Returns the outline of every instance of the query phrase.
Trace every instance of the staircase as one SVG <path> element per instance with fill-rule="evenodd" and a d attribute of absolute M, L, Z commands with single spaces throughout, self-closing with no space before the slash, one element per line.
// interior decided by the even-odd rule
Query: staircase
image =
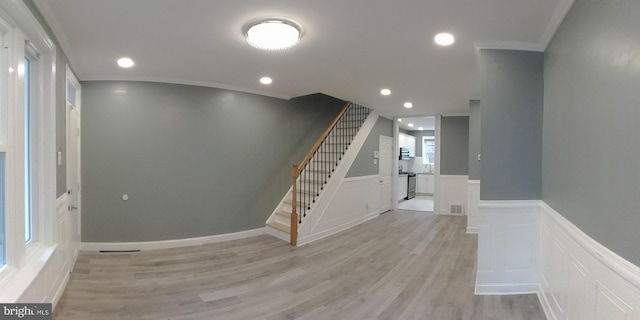
<path fill-rule="evenodd" d="M 303 224 L 307 217 L 312 211 L 318 200 L 326 189 L 326 187 L 358 132 L 361 127 L 371 113 L 371 109 L 348 102 L 338 115 L 317 141 L 300 164 L 294 164 L 292 170 L 292 186 L 278 206 L 267 221 L 267 228 L 276 229 L 278 234 L 270 233 L 281 238 L 287 235 L 291 244 L 295 246 L 297 242 L 297 231 L 299 226 Z"/>

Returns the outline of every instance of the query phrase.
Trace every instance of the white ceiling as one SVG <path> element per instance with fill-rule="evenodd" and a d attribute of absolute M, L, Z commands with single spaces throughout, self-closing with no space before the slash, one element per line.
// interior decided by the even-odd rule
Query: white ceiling
<path fill-rule="evenodd" d="M 418 116 L 416 117 L 402 118 L 398 118 L 398 126 L 404 130 L 413 131 L 422 131 L 418 128 L 422 127 L 422 130 L 435 130 L 435 117 L 433 116 L 423 117 L 425 116 Z M 409 124 L 413 124 L 413 127 L 409 126 Z"/>
<path fill-rule="evenodd" d="M 286 98 L 319 92 L 374 108 L 386 116 L 408 116 L 468 112 L 468 100 L 478 98 L 477 47 L 543 50 L 571 4 L 573 0 L 405 0 L 399 1 L 377 0 L 285 0 L 275 1 L 253 0 L 34 0 L 52 28 L 80 80 L 141 80 L 193 84 L 233 89 Z M 304 27 L 304 35 L 298 47 L 282 52 L 264 52 L 248 46 L 244 40 L 241 30 L 245 22 L 259 17 L 285 17 L 296 21 Z M 433 36 L 443 30 L 456 35 L 456 43 L 450 47 L 439 47 L 433 43 Z M 132 69 L 122 69 L 116 66 L 116 58 L 130 56 L 137 63 Z M 257 80 L 264 75 L 272 76 L 273 84 L 264 87 Z M 383 88 L 392 89 L 392 95 L 384 97 L 378 93 Z M 413 102 L 413 109 L 402 108 L 405 101 Z"/>

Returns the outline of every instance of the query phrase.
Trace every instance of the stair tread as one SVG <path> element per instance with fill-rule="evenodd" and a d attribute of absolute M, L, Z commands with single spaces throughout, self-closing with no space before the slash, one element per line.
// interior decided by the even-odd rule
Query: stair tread
<path fill-rule="evenodd" d="M 275 213 L 278 215 L 285 217 L 290 218 L 291 214 L 291 212 L 286 210 L 279 210 Z"/>
<path fill-rule="evenodd" d="M 290 226 L 276 221 L 271 221 L 273 222 L 268 222 L 267 225 L 273 228 L 277 229 L 286 233 L 290 233 Z"/>

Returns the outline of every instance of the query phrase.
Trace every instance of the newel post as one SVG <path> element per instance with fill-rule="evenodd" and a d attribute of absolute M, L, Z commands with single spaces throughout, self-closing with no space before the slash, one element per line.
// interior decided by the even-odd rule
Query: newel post
<path fill-rule="evenodd" d="M 297 164 L 293 164 L 292 173 L 292 207 L 290 221 L 290 243 L 293 247 L 297 245 L 297 232 L 298 225 L 297 202 L 297 184 L 296 182 L 299 176 L 300 172 Z"/>

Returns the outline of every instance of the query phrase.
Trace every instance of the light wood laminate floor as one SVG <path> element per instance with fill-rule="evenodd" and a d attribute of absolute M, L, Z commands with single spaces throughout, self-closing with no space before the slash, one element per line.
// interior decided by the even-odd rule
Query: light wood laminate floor
<path fill-rule="evenodd" d="M 537 320 L 545 319 L 536 295 L 502 296 L 475 296 L 473 292 L 477 242 L 477 236 L 465 234 L 465 217 L 439 216 L 428 213 L 401 210 L 387 213 L 349 230 L 305 246 L 294 248 L 282 241 L 267 235 L 226 242 L 191 247 L 128 253 L 104 253 L 82 252 L 66 289 L 55 311 L 54 319 L 236 319 L 240 320 L 313 319 L 349 320 L 354 319 L 427 319 L 432 320 L 447 319 Z"/>

